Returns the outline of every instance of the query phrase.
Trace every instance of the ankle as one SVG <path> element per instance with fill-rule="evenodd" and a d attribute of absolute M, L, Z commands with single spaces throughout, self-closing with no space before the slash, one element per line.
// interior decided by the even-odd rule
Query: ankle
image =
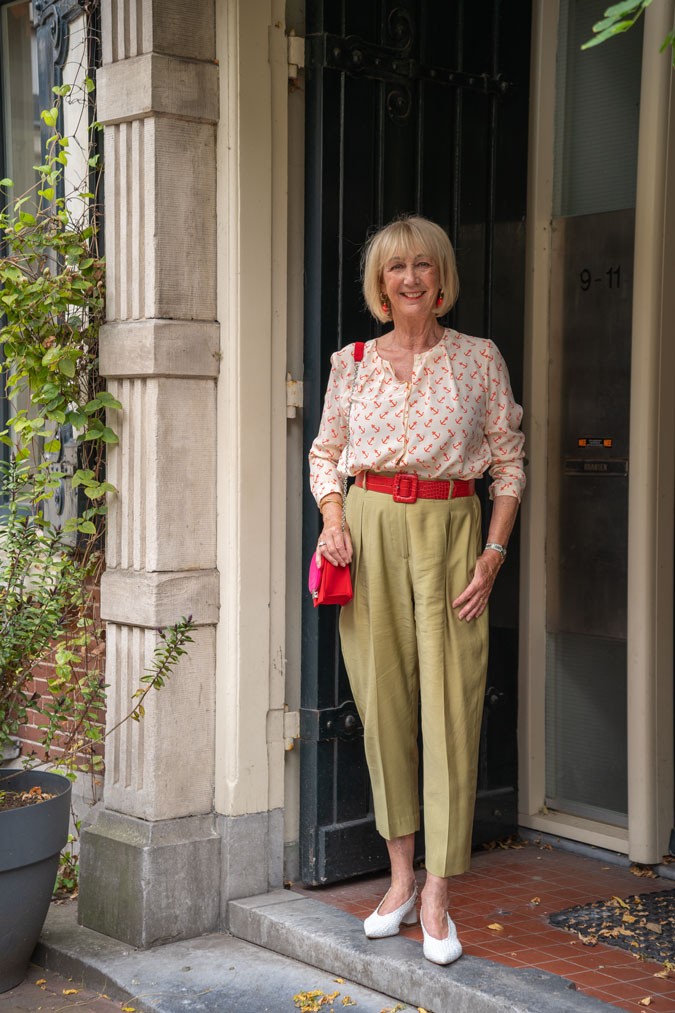
<path fill-rule="evenodd" d="M 427 889 L 422 891 L 421 896 L 422 905 L 431 909 L 437 908 L 442 909 L 447 909 L 449 903 L 449 899 L 446 892 L 442 891 L 431 891 Z"/>
<path fill-rule="evenodd" d="M 416 886 L 416 880 L 413 873 L 413 875 L 400 875 L 396 876 L 392 875 L 391 882 L 391 888 L 403 891 L 407 891 L 408 896 L 412 893 Z"/>

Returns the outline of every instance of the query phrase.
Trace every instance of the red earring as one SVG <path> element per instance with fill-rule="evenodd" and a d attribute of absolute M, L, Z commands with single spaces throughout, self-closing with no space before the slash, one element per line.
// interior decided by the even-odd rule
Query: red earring
<path fill-rule="evenodd" d="M 389 312 L 389 306 L 384 296 L 381 296 L 381 303 L 382 309 L 385 314 Z"/>
<path fill-rule="evenodd" d="M 442 290 L 441 290 L 438 297 L 436 301 L 436 306 L 440 308 L 441 304 L 442 306 L 444 296 Z"/>

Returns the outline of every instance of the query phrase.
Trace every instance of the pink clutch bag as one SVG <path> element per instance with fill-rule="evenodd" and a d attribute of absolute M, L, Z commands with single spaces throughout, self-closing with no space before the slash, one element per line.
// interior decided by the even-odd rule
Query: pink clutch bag
<path fill-rule="evenodd" d="M 344 605 L 353 599 L 353 593 L 350 570 L 348 566 L 343 567 L 335 566 L 324 558 L 322 566 L 318 568 L 316 560 L 316 553 L 313 553 L 310 565 L 308 583 L 314 607 L 324 604 L 333 604 Z M 363 342 L 356 342 L 354 346 L 354 358 L 356 365 L 352 382 L 349 405 L 349 413 L 351 416 L 351 407 L 359 366 L 363 358 L 365 346 Z M 345 471 L 342 493 L 343 498 L 342 529 L 344 533 L 347 484 L 347 475 Z M 349 452 L 351 433 L 348 438 L 347 457 Z M 349 417 L 347 423 L 349 431 Z"/>

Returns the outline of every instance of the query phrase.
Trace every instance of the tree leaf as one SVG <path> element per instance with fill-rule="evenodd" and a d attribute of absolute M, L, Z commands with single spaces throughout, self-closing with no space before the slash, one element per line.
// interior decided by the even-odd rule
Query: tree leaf
<path fill-rule="evenodd" d="M 605 14 L 605 18 L 611 18 L 615 19 L 623 16 L 628 13 L 648 6 L 651 0 L 621 0 L 623 1 L 615 4 L 606 9 Z"/>
<path fill-rule="evenodd" d="M 71 378 L 75 376 L 75 363 L 69 358 L 61 358 L 58 363 L 58 368 L 61 373 Z"/>

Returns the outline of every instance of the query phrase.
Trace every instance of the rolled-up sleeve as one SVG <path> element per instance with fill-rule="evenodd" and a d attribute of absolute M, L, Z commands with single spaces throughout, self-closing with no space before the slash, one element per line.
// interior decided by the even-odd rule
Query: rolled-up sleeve
<path fill-rule="evenodd" d="M 319 432 L 309 452 L 310 482 L 311 491 L 318 505 L 324 497 L 331 493 L 342 493 L 342 480 L 338 468 L 339 460 L 348 441 L 348 430 L 347 419 L 342 412 L 342 387 L 345 369 L 345 363 L 340 352 L 335 352 L 331 358 L 331 370 L 326 393 Z"/>
<path fill-rule="evenodd" d="M 516 403 L 512 391 L 507 366 L 499 351 L 490 341 L 487 374 L 487 404 L 485 433 L 491 453 L 490 475 L 493 481 L 489 488 L 490 499 L 504 495 L 515 496 L 520 502 L 526 483 L 526 479 L 523 465 L 524 453 L 524 436 L 520 428 L 523 412 L 521 406 Z"/>

